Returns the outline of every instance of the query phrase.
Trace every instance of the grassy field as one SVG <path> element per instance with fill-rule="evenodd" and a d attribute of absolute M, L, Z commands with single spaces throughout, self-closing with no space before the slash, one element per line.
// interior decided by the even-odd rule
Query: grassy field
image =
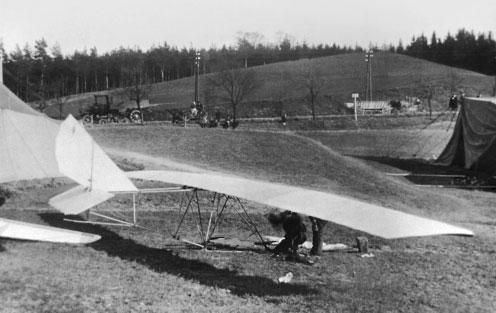
<path fill-rule="evenodd" d="M 246 103 L 239 106 L 238 113 L 240 117 L 269 116 L 279 116 L 282 107 L 289 116 L 310 114 L 310 107 L 305 105 L 307 93 L 298 83 L 298 76 L 311 66 L 319 69 L 318 75 L 324 82 L 316 108 L 318 114 L 343 113 L 345 102 L 351 102 L 351 94 L 355 92 L 364 93 L 365 66 L 362 53 L 353 53 L 312 59 L 277 63 L 254 67 L 261 87 L 247 99 Z M 402 99 L 406 96 L 422 97 L 425 84 L 437 87 L 433 100 L 434 109 L 445 109 L 451 90 L 463 89 L 467 95 L 488 94 L 492 91 L 493 78 L 482 74 L 438 64 L 402 55 L 383 52 L 376 52 L 373 62 L 374 99 Z M 150 92 L 150 103 L 166 103 L 170 105 L 181 105 L 188 108 L 194 98 L 193 77 L 154 84 Z M 93 92 L 64 98 L 63 116 L 70 113 L 77 117 L 80 115 L 80 109 L 94 104 Z M 205 101 L 202 93 L 201 100 L 212 112 L 218 109 L 222 111 L 231 110 L 225 100 Z M 164 118 L 164 106 L 157 106 L 145 111 L 145 120 L 159 120 Z M 59 105 L 53 105 L 47 109 L 47 115 L 58 118 L 59 114 Z M 110 92 L 115 96 L 116 103 L 126 100 L 121 89 Z M 207 75 L 200 75 L 200 86 L 205 86 Z"/>
<path fill-rule="evenodd" d="M 253 236 L 239 243 L 245 248 L 240 252 L 209 252 L 188 248 L 168 236 L 178 221 L 177 199 L 152 195 L 140 199 L 139 223 L 151 230 L 87 226 L 83 227 L 64 223 L 59 214 L 46 210 L 46 198 L 68 187 L 67 181 L 41 181 L 3 186 L 12 194 L 0 212 L 1 216 L 78 229 L 103 235 L 102 241 L 86 246 L 75 246 L 0 240 L 0 311 L 11 312 L 340 312 L 494 312 L 496 308 L 494 257 L 496 252 L 493 242 L 496 237 L 495 222 L 494 193 L 453 189 L 429 189 L 413 186 L 406 178 L 390 178 L 382 172 L 405 170 L 387 159 L 357 159 L 341 155 L 336 151 L 352 154 L 353 145 L 347 140 L 359 140 L 355 131 L 331 132 L 281 132 L 159 127 L 96 129 L 91 133 L 125 169 L 176 167 L 179 161 L 196 168 L 215 170 L 345 194 L 400 210 L 449 222 L 474 230 L 476 237 L 445 236 L 388 240 L 368 236 L 374 258 L 361 258 L 355 253 L 325 253 L 313 267 L 274 258 L 253 243 Z M 360 134 L 369 136 L 360 142 L 359 156 L 391 156 L 383 146 L 384 132 L 363 130 Z M 351 245 L 360 233 L 334 224 L 328 224 L 323 240 Z M 220 226 L 219 233 L 244 240 L 250 232 L 233 212 Z M 271 209 L 246 202 L 254 219 L 264 234 L 282 235 L 269 227 L 264 215 Z M 98 208 L 109 213 L 129 214 L 130 199 L 121 196 Z M 188 216 L 182 237 L 197 240 L 194 216 Z M 404 138 L 406 155 L 412 151 L 411 130 L 396 130 L 395 137 Z M 295 275 L 290 284 L 279 284 L 275 280 L 290 271 Z M 432 137 L 436 129 L 419 133 L 419 138 L 426 140 Z M 422 168 L 423 164 L 412 162 L 410 166 Z M 444 126 L 439 126 L 437 132 L 445 132 Z"/>

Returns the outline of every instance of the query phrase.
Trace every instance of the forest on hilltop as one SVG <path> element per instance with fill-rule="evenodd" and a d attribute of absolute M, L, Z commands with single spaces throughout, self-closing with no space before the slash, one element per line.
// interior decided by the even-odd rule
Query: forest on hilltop
<path fill-rule="evenodd" d="M 18 45 L 14 51 L 7 52 L 0 43 L 0 52 L 3 58 L 4 68 L 4 83 L 24 101 L 41 100 L 88 92 L 175 80 L 193 75 L 195 55 L 200 52 L 200 73 L 216 72 L 227 61 L 241 68 L 256 66 L 279 62 L 328 56 L 354 52 L 361 52 L 365 50 L 358 46 L 350 47 L 331 44 L 308 45 L 304 43 L 295 43 L 287 36 L 277 43 L 265 44 L 261 41 L 262 35 L 255 33 L 239 33 L 236 46 L 195 50 L 191 48 L 178 48 L 164 43 L 144 51 L 138 47 L 130 48 L 122 47 L 99 55 L 96 47 L 89 50 L 76 51 L 70 55 L 63 55 L 59 45 L 49 46 L 45 39 L 37 40 L 32 48 L 28 43 L 21 49 Z M 410 43 L 404 47 L 401 40 L 397 46 L 391 45 L 371 48 L 378 51 L 384 50 L 416 57 L 448 65 L 467 69 L 490 75 L 496 75 L 496 43 L 491 32 L 476 34 L 461 28 L 453 37 L 450 33 L 443 40 L 433 33 L 429 41 L 425 35 L 413 37 Z"/>

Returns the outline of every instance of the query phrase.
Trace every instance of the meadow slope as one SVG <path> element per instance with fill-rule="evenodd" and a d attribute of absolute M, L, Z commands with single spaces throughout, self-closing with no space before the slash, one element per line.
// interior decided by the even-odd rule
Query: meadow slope
<path fill-rule="evenodd" d="M 324 82 L 317 105 L 317 114 L 339 113 L 345 110 L 343 104 L 351 101 L 350 95 L 354 92 L 364 93 L 365 65 L 362 52 L 310 59 L 277 63 L 251 68 L 256 72 L 260 87 L 239 109 L 239 117 L 268 116 L 279 116 L 281 108 L 289 115 L 310 114 L 310 109 L 305 100 L 307 93 L 298 81 L 300 76 L 310 67 L 318 68 L 317 76 Z M 492 91 L 493 78 L 482 74 L 439 64 L 403 55 L 384 52 L 376 52 L 373 61 L 374 99 L 401 99 L 405 96 L 416 96 L 423 97 L 426 84 L 437 87 L 433 102 L 434 109 L 445 108 L 450 91 L 462 89 L 469 95 L 488 94 Z M 189 107 L 194 96 L 194 85 L 193 76 L 182 79 L 153 84 L 150 91 L 150 102 Z M 78 117 L 81 110 L 94 103 L 93 92 L 69 97 L 61 99 L 64 104 L 62 115 L 70 113 Z M 209 110 L 231 110 L 226 100 L 212 99 L 205 101 L 202 88 L 201 100 Z M 146 111 L 145 120 L 159 120 L 164 117 L 164 107 L 158 106 Z M 128 101 L 122 89 L 117 89 L 109 92 L 115 97 L 115 103 Z M 59 107 L 56 103 L 47 109 L 47 115 L 59 118 Z M 205 86 L 208 74 L 200 75 L 200 86 Z"/>
<path fill-rule="evenodd" d="M 454 222 L 466 221 L 467 205 L 462 199 L 447 197 L 441 199 L 435 191 L 417 187 L 403 181 L 390 178 L 359 160 L 341 155 L 318 141 L 289 132 L 226 131 L 221 129 L 211 129 L 168 127 L 111 128 L 94 130 L 90 133 L 105 147 L 140 153 L 156 157 L 165 157 L 176 162 L 183 162 L 201 168 L 235 174 L 243 176 L 307 187 L 325 191 L 330 191 L 354 197 L 403 211 L 434 217 L 442 217 Z M 445 211 L 448 206 L 450 213 Z"/>
<path fill-rule="evenodd" d="M 179 218 L 178 212 L 163 209 L 173 209 L 177 203 L 157 195 L 140 198 L 139 224 L 149 229 L 106 227 L 72 224 L 62 221 L 63 215 L 46 209 L 46 199 L 69 185 L 67 181 L 47 180 L 2 185 L 12 193 L 0 212 L 1 216 L 101 234 L 102 240 L 87 246 L 74 246 L 0 239 L 0 310 L 8 312 L 450 312 L 494 312 L 496 308 L 494 259 L 495 253 L 494 243 L 495 194 L 476 191 L 419 189 L 403 179 L 388 177 L 363 161 L 341 155 L 333 150 L 332 144 L 297 134 L 231 130 L 160 127 L 128 127 L 111 129 L 95 129 L 91 132 L 102 145 L 110 151 L 121 167 L 128 169 L 181 167 L 180 163 L 186 163 L 182 170 L 217 170 L 248 177 L 260 178 L 345 194 L 398 209 L 462 225 L 475 231 L 476 237 L 444 236 L 387 240 L 368 236 L 374 258 L 361 258 L 355 253 L 325 253 L 313 267 L 272 257 L 255 246 L 239 252 L 210 252 L 193 249 L 170 238 L 168 233 L 174 229 Z M 229 213 L 219 228 L 219 233 L 231 238 L 247 238 L 250 232 L 235 213 Z M 324 241 L 353 245 L 358 232 L 330 223 L 324 231 Z M 130 197 L 119 196 L 99 208 L 109 213 L 130 214 Z M 251 216 L 264 234 L 282 235 L 271 228 L 262 214 L 266 209 L 247 203 L 252 212 Z M 186 238 L 197 239 L 196 217 L 188 215 L 181 233 Z M 277 284 L 277 278 L 289 272 L 295 274 L 290 284 Z M 370 140 L 368 149 L 373 150 L 374 141 Z"/>

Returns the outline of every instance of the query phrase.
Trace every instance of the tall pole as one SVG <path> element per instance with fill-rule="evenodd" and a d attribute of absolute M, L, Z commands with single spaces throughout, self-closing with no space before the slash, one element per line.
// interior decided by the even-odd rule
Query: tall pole
<path fill-rule="evenodd" d="M 372 101 L 372 65 L 373 51 L 371 48 L 370 50 L 366 52 L 365 59 L 367 63 L 367 79 L 366 96 L 366 100 L 371 101 Z"/>
<path fill-rule="evenodd" d="M 198 51 L 196 52 L 195 61 L 194 73 L 195 77 L 195 92 L 194 99 L 195 105 L 198 105 L 199 103 L 199 81 L 200 61 L 200 52 Z"/>
<path fill-rule="evenodd" d="M 359 94 L 358 93 L 354 93 L 353 92 L 352 97 L 354 101 L 354 117 L 356 123 L 357 121 L 357 99 L 359 96 Z"/>
<path fill-rule="evenodd" d="M 3 57 L 0 53 L 0 85 L 3 84 Z"/>
<path fill-rule="evenodd" d="M 494 58 L 495 69 L 494 67 L 495 72 L 494 81 L 493 92 L 492 96 L 495 97 L 496 97 L 496 55 Z"/>

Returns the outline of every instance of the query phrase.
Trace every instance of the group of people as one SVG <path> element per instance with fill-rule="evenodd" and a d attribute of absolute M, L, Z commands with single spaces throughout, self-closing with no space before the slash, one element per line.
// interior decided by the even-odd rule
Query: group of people
<path fill-rule="evenodd" d="M 449 110 L 454 111 L 455 111 L 458 109 L 458 105 L 463 105 L 464 100 L 465 98 L 465 94 L 462 92 L 461 92 L 459 97 L 455 94 L 452 95 L 449 100 L 448 105 Z M 480 97 L 480 95 L 476 96 L 479 97 Z"/>
<path fill-rule="evenodd" d="M 310 260 L 300 255 L 298 252 L 299 245 L 303 244 L 307 240 L 306 227 L 301 216 L 297 213 L 289 211 L 285 211 L 280 213 L 271 213 L 268 217 L 269 222 L 274 228 L 282 227 L 285 233 L 285 235 L 283 239 L 273 250 L 274 255 L 286 255 L 286 259 L 289 260 L 306 263 L 311 263 Z M 314 239 L 313 237 L 313 246 L 311 252 L 311 254 L 317 255 L 321 253 L 322 245 L 321 236 L 322 230 L 326 223 L 326 221 L 314 217 L 310 217 Z"/>

